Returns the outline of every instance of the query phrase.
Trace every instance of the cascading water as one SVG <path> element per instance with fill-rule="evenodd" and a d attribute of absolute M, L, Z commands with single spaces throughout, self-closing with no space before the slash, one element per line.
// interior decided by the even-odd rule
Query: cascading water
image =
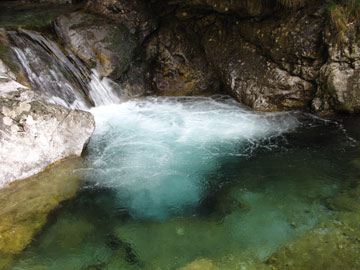
<path fill-rule="evenodd" d="M 23 29 L 17 31 L 10 31 L 9 34 L 14 44 L 12 48 L 21 64 L 32 87 L 38 94 L 48 101 L 74 109 L 88 109 L 93 105 L 97 106 L 107 104 L 120 103 L 120 96 L 114 92 L 111 85 L 116 83 L 106 78 L 101 78 L 96 70 L 89 70 L 68 47 L 63 50 L 53 41 L 36 32 Z"/>

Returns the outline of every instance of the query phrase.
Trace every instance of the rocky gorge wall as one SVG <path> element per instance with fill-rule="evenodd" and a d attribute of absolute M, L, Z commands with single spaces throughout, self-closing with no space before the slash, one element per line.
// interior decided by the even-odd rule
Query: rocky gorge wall
<path fill-rule="evenodd" d="M 74 12 L 59 16 L 55 21 L 54 27 L 58 40 L 66 46 L 90 68 L 95 68 L 101 76 L 107 76 L 113 80 L 118 91 L 126 92 L 123 96 L 132 97 L 150 94 L 155 95 L 210 95 L 220 93 L 230 94 L 240 102 L 255 110 L 272 111 L 303 109 L 322 114 L 341 112 L 355 113 L 360 111 L 359 43 L 360 25 L 357 10 L 360 6 L 356 0 L 345 0 L 336 2 L 324 1 L 295 1 L 229 0 L 224 1 L 212 0 L 188 0 L 184 1 L 146 0 L 129 1 L 125 0 L 89 0 L 82 2 L 81 8 Z M 54 5 L 55 1 L 43 1 Z M 344 13 L 343 17 L 338 15 L 339 11 Z"/>
<path fill-rule="evenodd" d="M 341 43 L 337 38 L 338 33 L 336 18 L 332 20 L 331 16 L 330 1 L 284 1 L 304 3 L 291 9 L 273 1 L 228 1 L 205 0 L 170 1 L 131 1 L 111 0 L 107 1 L 89 0 L 86 6 L 87 11 L 95 12 L 122 23 L 136 36 L 146 54 L 146 63 L 151 66 L 152 89 L 156 95 L 203 95 L 222 92 L 230 94 L 240 102 L 256 110 L 269 111 L 296 109 L 311 109 L 317 113 L 340 112 L 360 112 L 359 64 L 359 22 L 356 18 L 345 26 Z"/>

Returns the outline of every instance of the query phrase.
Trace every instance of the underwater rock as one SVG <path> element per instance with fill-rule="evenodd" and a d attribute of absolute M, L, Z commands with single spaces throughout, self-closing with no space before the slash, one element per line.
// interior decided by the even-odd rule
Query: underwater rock
<path fill-rule="evenodd" d="M 359 242 L 359 238 L 360 234 L 358 228 L 353 228 L 343 224 L 334 222 L 321 225 L 307 233 L 306 235 L 282 248 L 270 257 L 267 261 L 267 265 L 272 269 L 285 269 L 289 270 L 296 269 L 316 269 L 320 270 L 325 269 L 359 269 L 360 265 L 359 257 L 360 253 Z"/>
<path fill-rule="evenodd" d="M 214 269 L 214 265 L 213 264 L 210 260 L 204 259 L 198 259 L 190 263 L 184 267 L 177 269 L 180 270 L 212 270 Z"/>
<path fill-rule="evenodd" d="M 0 190 L 0 200 L 1 204 L 0 215 L 0 268 L 2 269 L 11 262 L 13 257 L 19 253 L 30 243 L 33 238 L 41 229 L 46 222 L 48 214 L 53 210 L 63 201 L 72 198 L 76 193 L 82 182 L 79 175 L 74 174 L 74 170 L 85 167 L 81 158 L 71 158 L 50 167 L 40 174 L 23 180 L 13 182 L 6 188 Z"/>
<path fill-rule="evenodd" d="M 214 221 L 203 220 L 196 217 L 191 218 L 175 219 L 163 223 L 154 222 L 131 223 L 115 228 L 114 235 L 132 247 L 132 253 L 136 254 L 138 258 L 147 263 L 156 269 L 164 265 L 172 265 L 175 267 L 180 267 L 202 256 L 204 252 L 204 245 L 207 252 L 214 253 L 222 253 L 226 254 L 227 250 L 223 246 L 219 247 L 226 237 L 230 237 L 218 222 Z M 182 258 L 178 258 L 178 254 L 182 254 Z"/>

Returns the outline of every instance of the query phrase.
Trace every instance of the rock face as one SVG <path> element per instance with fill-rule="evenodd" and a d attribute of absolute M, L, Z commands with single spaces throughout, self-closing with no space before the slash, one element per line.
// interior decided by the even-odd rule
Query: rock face
<path fill-rule="evenodd" d="M 207 95 L 220 92 L 217 75 L 209 66 L 205 57 L 202 53 L 200 45 L 195 42 L 198 38 L 195 32 L 189 30 L 189 28 L 184 28 L 181 24 L 173 23 L 159 30 L 159 32 L 152 37 L 147 45 L 147 58 L 154 59 L 153 76 L 153 80 L 155 93 L 159 95 L 168 95 L 172 96 L 187 95 Z"/>
<path fill-rule="evenodd" d="M 227 29 L 220 23 L 209 30 L 203 39 L 206 54 L 207 58 L 219 73 L 228 91 L 238 99 L 242 103 L 254 109 L 264 111 L 273 111 L 297 108 L 303 108 L 309 105 L 315 92 L 314 86 L 309 82 L 297 76 L 292 76 L 291 74 L 263 56 L 259 50 L 253 45 L 242 38 L 237 26 Z"/>
<path fill-rule="evenodd" d="M 350 112 L 360 112 L 360 43 L 356 38 L 359 33 L 357 33 L 355 26 L 350 26 L 342 42 L 338 41 L 330 25 L 325 30 L 324 41 L 328 46 L 328 51 L 329 57 L 327 63 L 320 69 L 319 88 L 317 94 L 317 98 L 313 101 L 313 106 L 316 111 L 327 111 L 332 110 Z"/>
<path fill-rule="evenodd" d="M 24 178 L 37 173 L 41 171 L 51 164 L 61 159 L 71 156 L 79 156 L 91 136 L 95 126 L 94 119 L 90 113 L 76 110 L 74 111 L 58 105 L 50 104 L 40 100 L 34 100 L 34 93 L 25 87 L 12 80 L 9 75 L 3 73 L 0 85 L 0 165 L 1 169 L 0 174 L 0 186 L 2 187 L 13 180 Z M 2 70 L 6 68 L 1 64 Z"/>
<path fill-rule="evenodd" d="M 360 106 L 359 91 L 359 51 L 354 32 L 358 31 L 354 24 L 353 38 L 349 37 L 346 46 L 339 47 L 333 37 L 335 30 L 325 22 L 329 21 L 326 3 L 299 1 L 292 7 L 299 9 L 292 12 L 281 6 L 290 6 L 286 1 L 279 1 L 277 7 L 265 1 L 230 1 L 206 0 L 166 1 L 154 0 L 150 2 L 144 1 L 123 1 L 109 0 L 105 1 L 89 0 L 88 7 L 125 24 L 129 31 L 136 34 L 139 40 L 146 48 L 148 58 L 153 62 L 153 90 L 160 95 L 205 95 L 221 89 L 235 97 L 241 102 L 254 109 L 268 111 L 312 108 L 317 112 L 338 111 L 357 112 Z"/>
<path fill-rule="evenodd" d="M 67 15 L 63 15 L 57 18 L 55 27 L 58 35 L 73 52 L 86 63 L 89 68 L 94 68 L 101 77 L 106 76 L 117 83 L 119 85 L 114 84 L 114 88 L 120 88 L 119 91 L 124 92 L 123 96 L 129 97 L 143 95 L 149 88 L 148 67 L 143 58 L 143 52 L 141 51 L 139 42 L 135 35 L 131 34 L 129 31 L 121 22 L 81 12 L 74 12 Z"/>
<path fill-rule="evenodd" d="M 142 43 L 148 35 L 152 33 L 157 27 L 158 25 L 156 18 L 154 18 L 153 11 L 147 1 L 139 0 L 124 0 L 120 1 L 114 0 L 89 0 L 87 3 L 87 8 L 93 12 L 99 13 L 116 20 L 126 26 L 130 33 L 136 35 L 140 43 Z"/>
<path fill-rule="evenodd" d="M 114 87 L 129 97 L 151 94 L 164 95 L 210 95 L 216 93 L 228 93 L 240 102 L 256 110 L 271 111 L 299 109 L 312 110 L 319 113 L 334 112 L 360 112 L 359 41 L 360 30 L 358 21 L 351 21 L 346 25 L 345 38 L 340 44 L 336 38 L 336 26 L 330 15 L 329 3 L 312 1 L 292 1 L 278 0 L 274 2 L 257 0 L 252 1 L 242 0 L 187 0 L 183 1 L 143 0 L 88 0 L 84 10 L 60 16 L 56 21 L 56 28 L 59 38 L 90 68 L 95 68 L 101 77 L 106 76 L 115 82 Z"/>
<path fill-rule="evenodd" d="M 113 79 L 119 78 L 123 72 L 127 70 L 131 61 L 135 57 L 138 46 L 136 38 L 128 32 L 128 30 L 122 24 L 81 12 L 74 12 L 67 15 L 63 15 L 57 18 L 56 23 L 57 33 L 62 39 L 89 67 L 96 68 L 100 75 L 104 76 L 108 76 Z"/>

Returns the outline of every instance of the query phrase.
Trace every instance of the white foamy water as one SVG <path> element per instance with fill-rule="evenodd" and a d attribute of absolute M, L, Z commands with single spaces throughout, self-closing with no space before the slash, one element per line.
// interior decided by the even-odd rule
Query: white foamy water
<path fill-rule="evenodd" d="M 208 183 L 208 175 L 218 169 L 224 159 L 233 156 L 251 155 L 253 149 L 260 146 L 267 147 L 272 147 L 273 139 L 296 128 L 298 122 L 295 117 L 287 113 L 256 114 L 245 109 L 231 99 L 222 97 L 215 98 L 150 98 L 142 100 L 135 100 L 116 105 L 111 105 L 94 108 L 90 111 L 95 115 L 97 127 L 89 146 L 89 158 L 93 164 L 88 177 L 98 185 L 116 189 L 120 205 L 125 207 L 133 217 L 141 219 L 164 219 L 172 215 L 180 215 L 198 204 L 201 200 Z"/>

